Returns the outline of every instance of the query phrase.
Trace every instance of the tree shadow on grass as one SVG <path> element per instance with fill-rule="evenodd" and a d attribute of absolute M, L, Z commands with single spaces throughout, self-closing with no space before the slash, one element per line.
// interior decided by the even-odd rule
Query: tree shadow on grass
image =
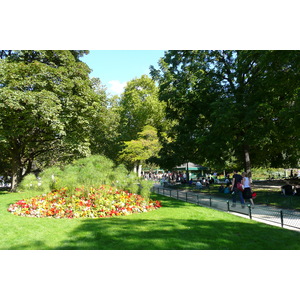
<path fill-rule="evenodd" d="M 5 250 L 54 250 L 50 248 L 52 247 L 47 246 L 44 242 L 39 240 L 34 240 L 36 241 L 32 241 L 29 245 L 29 243 L 20 244 L 15 246 L 13 246 Z"/>
<path fill-rule="evenodd" d="M 264 249 L 300 249 L 300 235 L 295 232 L 282 231 L 280 228 L 266 227 L 260 224 L 255 225 L 239 222 L 188 220 L 175 220 L 170 218 L 161 220 L 135 220 L 131 219 L 113 218 L 115 219 L 90 220 L 86 220 L 71 234 L 69 239 L 64 241 L 58 249 L 77 250 L 156 250 L 224 250 L 228 249 L 235 250 L 249 249 L 247 250 Z"/>
<path fill-rule="evenodd" d="M 297 232 L 285 230 L 278 227 L 274 227 L 240 218 L 232 221 L 232 216 L 216 217 L 210 215 L 214 212 L 203 211 L 201 207 L 196 207 L 189 203 L 161 196 L 158 200 L 162 201 L 164 210 L 159 210 L 143 214 L 139 214 L 123 217 L 96 219 L 83 219 L 77 227 L 61 242 L 59 247 L 51 248 L 55 250 L 228 250 L 300 250 L 300 234 Z M 51 249 L 42 241 L 33 241 L 26 244 L 16 245 L 7 250 L 18 249 Z M 191 211 L 187 206 L 192 206 Z M 183 209 L 178 212 L 179 207 Z"/>
<path fill-rule="evenodd" d="M 199 220 L 192 219 L 188 220 L 167 218 L 163 219 L 143 219 L 121 218 L 83 220 L 79 226 L 70 233 L 68 238 L 61 242 L 60 246 L 51 250 L 287 250 L 291 249 L 296 250 L 300 249 L 300 233 L 286 230 L 276 227 L 267 226 L 263 224 L 226 221 L 222 220 Z M 51 248 L 41 241 L 39 240 L 14 246 L 6 250 L 50 250 Z"/>

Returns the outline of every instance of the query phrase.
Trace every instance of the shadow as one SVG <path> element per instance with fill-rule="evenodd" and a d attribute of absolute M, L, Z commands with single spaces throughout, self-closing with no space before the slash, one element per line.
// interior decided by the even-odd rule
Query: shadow
<path fill-rule="evenodd" d="M 0 195 L 7 194 L 9 192 L 5 190 L 0 190 Z"/>
<path fill-rule="evenodd" d="M 64 240 L 60 241 L 60 245 L 52 250 L 300 250 L 300 232 L 290 231 L 237 217 L 233 220 L 231 215 L 226 214 L 184 202 L 159 195 L 154 195 L 153 198 L 162 201 L 163 208 L 143 214 L 134 214 L 130 216 L 98 219 L 82 219 L 74 229 L 66 234 Z M 44 249 L 50 250 L 42 241 L 32 241 L 27 244 L 16 245 L 8 250 Z M 181 209 L 174 209 L 180 207 Z"/>
<path fill-rule="evenodd" d="M 9 250 L 41 250 L 53 250 L 50 247 L 46 246 L 46 245 L 44 242 L 40 241 L 33 241 L 29 244 L 22 244 L 15 246 L 12 247 L 6 250 Z"/>
<path fill-rule="evenodd" d="M 281 231 L 280 228 L 267 227 L 261 224 L 254 224 L 216 220 L 216 221 L 201 220 L 201 212 L 198 219 L 192 219 L 188 220 L 167 218 L 163 219 L 141 219 L 137 220 L 130 218 L 119 218 L 95 220 L 84 220 L 81 224 L 75 231 L 71 233 L 69 239 L 64 241 L 61 246 L 57 250 L 137 250 L 245 250 L 266 249 L 270 250 L 289 249 L 300 249 L 300 234 L 296 232 Z"/>

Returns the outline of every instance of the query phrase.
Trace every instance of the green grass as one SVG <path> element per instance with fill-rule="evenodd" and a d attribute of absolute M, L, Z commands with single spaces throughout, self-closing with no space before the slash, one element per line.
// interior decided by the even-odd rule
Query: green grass
<path fill-rule="evenodd" d="M 257 194 L 257 198 L 253 201 L 257 204 L 264 204 L 274 206 L 281 208 L 300 210 L 300 196 L 286 196 L 282 195 L 279 187 L 275 188 L 269 188 L 255 188 L 254 190 Z M 209 194 L 215 196 L 229 200 L 232 198 L 231 194 L 225 194 L 218 191 L 220 184 L 211 185 L 209 189 L 205 189 L 201 190 L 201 193 Z M 178 186 L 179 189 L 184 189 L 188 191 L 198 192 L 200 191 L 192 187 L 187 185 L 185 186 Z"/>
<path fill-rule="evenodd" d="M 0 193 L 0 249 L 12 250 L 16 249 L 33 250 L 46 249 L 51 250 L 68 249 L 89 250 L 87 249 L 122 250 L 128 249 L 137 250 L 167 249 L 208 250 L 226 249 L 237 250 L 275 249 L 282 250 L 292 249 L 296 250 L 300 249 L 300 233 L 260 223 L 254 221 L 211 209 L 202 207 L 159 195 L 151 195 L 156 199 L 162 201 L 163 207 L 154 211 L 122 217 L 99 219 L 68 219 L 32 218 L 15 216 L 6 211 L 9 204 L 26 197 L 22 194 Z"/>

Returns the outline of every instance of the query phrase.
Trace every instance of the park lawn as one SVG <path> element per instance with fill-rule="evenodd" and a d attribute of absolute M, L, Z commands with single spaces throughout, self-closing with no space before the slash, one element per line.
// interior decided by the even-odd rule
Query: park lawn
<path fill-rule="evenodd" d="M 300 210 L 300 196 L 286 196 L 282 195 L 279 188 L 269 188 L 255 188 L 254 190 L 257 194 L 257 198 L 253 201 L 257 204 L 264 204 L 274 206 L 281 208 Z M 231 194 L 225 194 L 218 191 L 220 184 L 214 184 L 210 186 L 210 189 L 205 189 L 201 190 L 201 194 L 202 193 L 208 194 L 212 196 L 215 196 L 229 200 L 232 198 Z M 186 186 L 181 188 L 187 191 L 199 192 L 200 191 L 190 186 Z"/>
<path fill-rule="evenodd" d="M 153 193 L 152 198 L 162 201 L 162 208 L 150 212 L 119 217 L 98 219 L 67 219 L 33 218 L 16 216 L 7 212 L 7 207 L 18 200 L 24 198 L 24 194 L 1 193 L 0 198 L 0 249 L 12 250 L 16 249 L 27 250 L 38 250 L 42 249 L 53 250 L 67 249 L 72 250 L 166 250 L 178 249 L 183 250 L 262 250 L 267 249 L 290 250 L 300 250 L 300 233 L 260 223 L 208 208 L 198 206 Z"/>

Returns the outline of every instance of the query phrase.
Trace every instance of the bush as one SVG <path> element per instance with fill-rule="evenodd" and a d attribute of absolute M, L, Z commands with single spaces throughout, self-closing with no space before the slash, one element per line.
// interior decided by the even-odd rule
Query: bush
<path fill-rule="evenodd" d="M 124 165 L 117 166 L 109 159 L 104 156 L 96 155 L 95 155 L 77 160 L 72 163 L 61 168 L 56 167 L 48 168 L 40 174 L 40 181 L 32 174 L 25 177 L 19 187 L 19 190 L 27 191 L 28 190 L 35 190 L 38 192 L 49 192 L 53 190 L 59 190 L 66 187 L 68 194 L 73 194 L 76 189 L 84 186 L 87 191 L 91 187 L 97 187 L 103 185 L 107 185 L 115 187 L 119 189 L 127 190 L 132 193 L 141 193 L 145 197 L 149 197 L 152 183 L 138 178 L 136 174 L 127 170 Z"/>
<path fill-rule="evenodd" d="M 150 197 L 151 189 L 153 185 L 153 183 L 154 182 L 150 181 L 143 180 L 140 184 L 139 192 L 138 192 L 141 196 L 145 198 L 149 198 Z"/>
<path fill-rule="evenodd" d="M 33 190 L 39 191 L 43 191 L 43 187 L 41 185 L 41 181 L 33 174 L 29 174 L 24 178 L 19 186 L 19 189 L 22 190 L 30 191 Z"/>

